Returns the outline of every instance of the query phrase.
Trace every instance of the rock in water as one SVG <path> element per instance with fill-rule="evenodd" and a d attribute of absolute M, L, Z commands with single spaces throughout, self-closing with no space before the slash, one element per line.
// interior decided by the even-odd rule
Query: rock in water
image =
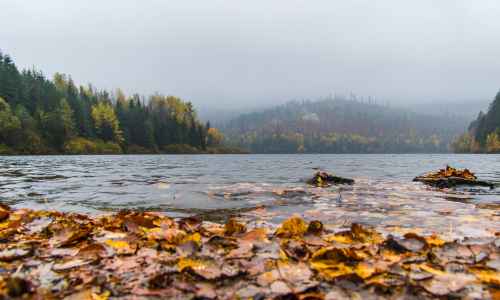
<path fill-rule="evenodd" d="M 319 171 L 306 183 L 319 187 L 325 187 L 329 186 L 333 184 L 346 184 L 350 185 L 354 184 L 354 180 L 352 179 L 340 177 L 328 173 L 323 171 Z"/>
<path fill-rule="evenodd" d="M 477 180 L 477 177 L 470 170 L 466 169 L 456 169 L 447 165 L 445 169 L 441 169 L 435 172 L 431 172 L 417 177 L 412 180 L 416 182 L 421 182 L 428 185 L 440 188 L 449 188 L 459 186 L 483 186 L 487 187 L 494 188 L 494 184 L 490 182 Z"/>

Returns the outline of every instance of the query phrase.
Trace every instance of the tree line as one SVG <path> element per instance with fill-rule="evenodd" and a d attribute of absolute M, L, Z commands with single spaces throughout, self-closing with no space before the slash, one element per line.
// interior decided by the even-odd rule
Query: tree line
<path fill-rule="evenodd" d="M 467 132 L 457 138 L 453 143 L 453 148 L 455 152 L 460 153 L 500 153 L 500 90 L 492 101 L 486 114 L 481 111 L 476 119 L 469 126 Z"/>
<path fill-rule="evenodd" d="M 0 154 L 48 154 L 65 153 L 70 154 L 105 153 L 194 153 L 205 152 L 214 147 L 219 146 L 223 138 L 218 130 L 200 121 L 192 104 L 177 97 L 156 94 L 146 97 L 136 94 L 128 97 L 120 88 L 114 92 L 96 89 L 91 85 L 77 86 L 69 75 L 56 73 L 51 81 L 42 72 L 32 69 L 19 71 L 11 57 L 0 52 Z"/>
<path fill-rule="evenodd" d="M 409 153 L 450 152 L 449 146 L 454 137 L 461 132 L 466 123 L 462 118 L 450 116 L 434 116 L 415 113 L 378 104 L 373 101 L 365 102 L 355 99 L 349 99 L 338 96 L 311 101 L 292 101 L 274 108 L 242 115 L 219 127 L 226 137 L 226 143 L 248 149 L 252 152 L 261 153 Z"/>

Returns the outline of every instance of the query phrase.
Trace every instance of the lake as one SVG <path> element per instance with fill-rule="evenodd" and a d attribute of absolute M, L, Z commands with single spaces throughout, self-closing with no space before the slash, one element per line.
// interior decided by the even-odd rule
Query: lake
<path fill-rule="evenodd" d="M 411 181 L 415 176 L 450 165 L 461 168 L 466 167 L 474 171 L 479 178 L 500 183 L 500 155 L 411 154 L 403 155 L 330 155 L 141 155 L 119 156 L 22 156 L 0 157 L 0 200 L 16 208 L 48 209 L 96 214 L 123 209 L 140 209 L 158 211 L 177 217 L 199 215 L 208 220 L 222 221 L 230 215 L 238 214 L 252 222 L 266 222 L 272 225 L 297 212 L 307 219 L 318 219 L 335 227 L 356 222 L 372 225 L 384 230 L 403 232 L 412 229 L 426 233 L 437 232 L 453 237 L 468 236 L 488 236 L 495 230 L 500 230 L 500 189 L 468 188 L 453 190 L 438 190 Z M 306 186 L 305 180 L 313 175 L 317 168 L 357 180 L 355 185 L 318 188 Z"/>

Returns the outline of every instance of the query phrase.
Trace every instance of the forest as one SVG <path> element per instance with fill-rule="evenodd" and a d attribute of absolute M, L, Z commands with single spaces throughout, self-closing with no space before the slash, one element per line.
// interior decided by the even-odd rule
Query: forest
<path fill-rule="evenodd" d="M 316 100 L 291 101 L 282 105 L 252 113 L 244 113 L 229 121 L 220 124 L 220 130 L 200 120 L 192 104 L 177 97 L 158 94 L 147 96 L 136 94 L 128 96 L 120 89 L 114 91 L 100 90 L 90 84 L 77 86 L 70 75 L 56 73 L 51 80 L 40 71 L 34 69 L 19 70 L 11 57 L 0 52 L 0 154 L 118 154 L 122 153 L 139 154 L 168 153 L 240 153 L 247 151 L 254 153 L 439 153 L 452 151 L 460 153 L 500 153 L 500 91 L 491 104 L 487 113 L 480 112 L 479 116 L 470 125 L 466 133 L 462 134 L 467 122 L 461 116 L 417 113 L 351 97 L 334 96 Z"/>
<path fill-rule="evenodd" d="M 130 153 L 198 153 L 217 152 L 223 137 L 217 129 L 211 127 L 209 122 L 205 124 L 201 123 L 192 104 L 177 97 L 156 94 L 146 97 L 136 94 L 127 97 L 121 89 L 112 92 L 97 89 L 90 84 L 86 86 L 77 86 L 69 75 L 56 73 L 52 80 L 45 77 L 43 73 L 34 69 L 20 71 L 10 56 L 0 53 L 0 154 L 107 154 Z"/>
<path fill-rule="evenodd" d="M 450 151 L 449 145 L 453 139 L 461 133 L 467 122 L 462 117 L 447 115 L 438 116 L 414 113 L 409 111 L 378 104 L 373 101 L 363 101 L 354 97 L 349 98 L 337 96 L 317 100 L 294 101 L 263 111 L 245 114 L 230 121 L 220 127 L 226 138 L 226 142 L 231 145 L 245 148 L 257 153 L 438 153 Z"/>
<path fill-rule="evenodd" d="M 492 101 L 486 114 L 481 111 L 476 119 L 468 126 L 468 131 L 457 138 L 452 145 L 454 151 L 458 153 L 500 153 L 500 90 Z"/>

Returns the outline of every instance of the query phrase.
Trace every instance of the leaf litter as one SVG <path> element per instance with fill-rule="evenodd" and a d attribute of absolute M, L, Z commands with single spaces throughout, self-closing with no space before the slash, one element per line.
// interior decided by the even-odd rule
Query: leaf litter
<path fill-rule="evenodd" d="M 308 222 L 299 216 L 292 216 L 277 227 L 254 226 L 234 217 L 223 224 L 208 222 L 195 218 L 174 219 L 158 213 L 125 211 L 110 215 L 91 217 L 85 215 L 44 211 L 14 210 L 2 205 L 0 228 L 0 298 L 45 299 L 252 299 L 353 299 L 406 298 L 423 299 L 446 298 L 481 299 L 500 299 L 500 233 L 496 231 L 494 239 L 467 239 L 446 241 L 437 235 L 422 235 L 416 232 L 390 235 L 356 223 L 340 231 L 317 220 Z"/>

